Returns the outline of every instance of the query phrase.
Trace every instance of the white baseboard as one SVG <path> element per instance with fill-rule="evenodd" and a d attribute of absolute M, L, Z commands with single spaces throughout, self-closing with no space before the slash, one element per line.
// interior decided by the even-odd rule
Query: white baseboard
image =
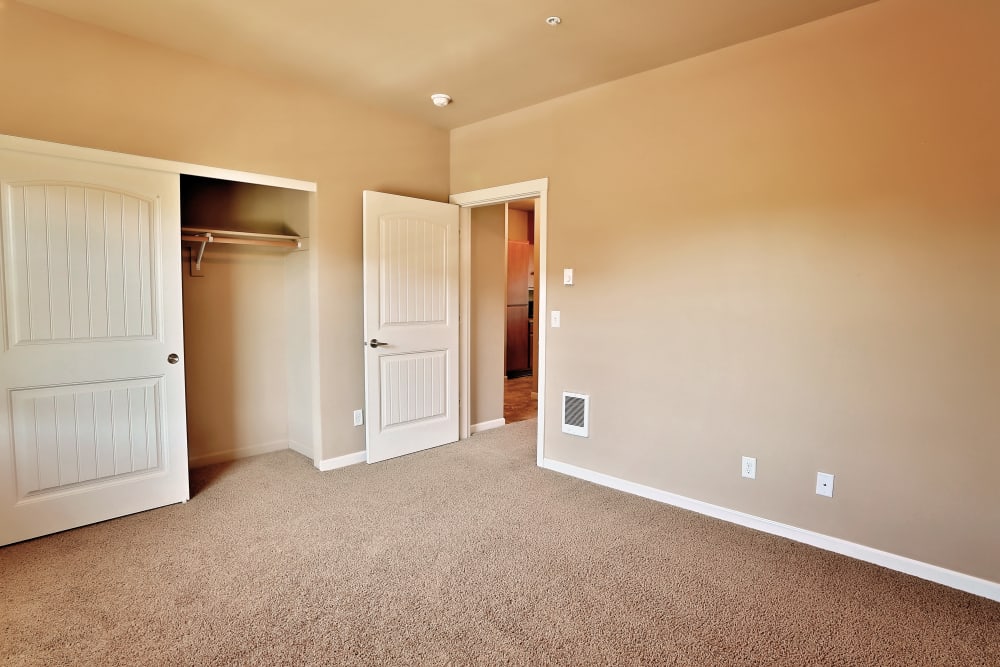
<path fill-rule="evenodd" d="M 544 459 L 541 467 L 597 484 L 709 516 L 864 561 L 1000 602 L 1000 583 L 979 578 L 866 546 L 693 499 L 550 459 Z"/>
<path fill-rule="evenodd" d="M 497 428 L 505 425 L 505 419 L 502 418 L 492 420 L 471 425 L 470 428 L 470 435 L 472 434 Z"/>
<path fill-rule="evenodd" d="M 289 449 L 289 441 L 281 440 L 262 444 L 232 449 L 189 457 L 188 464 L 189 468 L 195 468 L 238 459 Z"/>
<path fill-rule="evenodd" d="M 313 447 L 310 445 L 306 445 L 293 440 L 288 441 L 288 448 L 293 450 L 311 460 L 314 458 Z"/>
<path fill-rule="evenodd" d="M 367 461 L 366 460 L 366 451 L 362 451 L 357 452 L 329 459 L 322 460 L 317 467 L 320 471 L 329 471 Z"/>

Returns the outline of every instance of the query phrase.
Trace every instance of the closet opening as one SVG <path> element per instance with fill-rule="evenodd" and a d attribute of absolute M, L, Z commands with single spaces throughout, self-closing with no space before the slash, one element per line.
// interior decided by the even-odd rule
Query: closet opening
<path fill-rule="evenodd" d="M 307 191 L 181 174 L 182 281 L 189 460 L 193 467 L 290 448 L 315 462 L 312 373 L 315 366 L 311 341 L 311 318 L 309 236 L 315 194 Z"/>

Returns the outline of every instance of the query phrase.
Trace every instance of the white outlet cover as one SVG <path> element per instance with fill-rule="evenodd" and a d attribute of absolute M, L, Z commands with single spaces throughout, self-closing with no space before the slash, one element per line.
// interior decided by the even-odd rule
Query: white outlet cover
<path fill-rule="evenodd" d="M 354 426 L 359 426 L 363 425 L 364 421 L 363 416 L 363 410 L 359 409 L 353 412 L 353 422 Z"/>
<path fill-rule="evenodd" d="M 834 481 L 834 475 L 829 473 L 817 472 L 816 489 L 816 494 L 828 497 L 833 497 Z"/>
<path fill-rule="evenodd" d="M 551 328 L 559 328 L 561 325 L 561 311 L 555 310 L 551 312 Z"/>
<path fill-rule="evenodd" d="M 753 457 L 742 456 L 741 474 L 743 478 L 755 479 L 756 467 L 756 459 Z"/>

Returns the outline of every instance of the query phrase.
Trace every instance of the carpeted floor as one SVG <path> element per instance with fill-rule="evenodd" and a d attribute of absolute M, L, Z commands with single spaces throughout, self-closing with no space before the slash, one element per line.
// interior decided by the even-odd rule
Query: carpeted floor
<path fill-rule="evenodd" d="M 533 420 L 482 433 L 467 441 L 380 464 L 319 473 L 301 455 L 283 452 L 195 470 L 192 501 L 0 549 L 0 663 L 7 665 L 598 665 L 1000 665 L 1000 604 L 815 549 L 538 469 L 534 466 Z"/>

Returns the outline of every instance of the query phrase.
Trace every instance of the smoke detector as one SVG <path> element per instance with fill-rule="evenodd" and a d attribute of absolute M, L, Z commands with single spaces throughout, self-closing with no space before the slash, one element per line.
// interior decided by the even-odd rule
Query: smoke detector
<path fill-rule="evenodd" d="M 452 103 L 452 99 L 449 95 L 441 93 L 431 94 L 431 99 L 434 105 L 438 107 L 445 107 Z"/>

